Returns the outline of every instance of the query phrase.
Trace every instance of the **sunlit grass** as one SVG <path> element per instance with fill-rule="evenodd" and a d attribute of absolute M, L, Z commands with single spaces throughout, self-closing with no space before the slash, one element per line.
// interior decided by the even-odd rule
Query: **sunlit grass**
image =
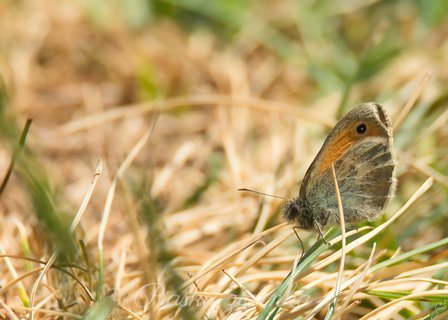
<path fill-rule="evenodd" d="M 445 222 L 448 209 L 448 117 L 446 85 L 448 54 L 444 44 L 448 6 L 446 1 L 356 1 L 342 2 L 320 1 L 159 1 L 133 0 L 118 4 L 95 1 L 54 2 L 43 1 L 36 7 L 23 3 L 5 2 L 7 14 L 0 12 L 2 50 L 0 54 L 0 170 L 3 174 L 0 221 L 0 316 L 5 318 L 88 319 L 380 319 L 386 318 L 443 319 L 447 317 L 448 229 Z M 236 191 L 244 187 L 288 198 L 296 196 L 301 178 L 331 128 L 348 109 L 364 100 L 383 103 L 394 124 L 394 149 L 398 162 L 398 191 L 382 219 L 347 228 L 343 252 L 339 225 L 326 232 L 327 245 L 314 233 L 299 231 L 300 241 L 295 237 L 291 226 L 281 221 L 282 200 Z"/>

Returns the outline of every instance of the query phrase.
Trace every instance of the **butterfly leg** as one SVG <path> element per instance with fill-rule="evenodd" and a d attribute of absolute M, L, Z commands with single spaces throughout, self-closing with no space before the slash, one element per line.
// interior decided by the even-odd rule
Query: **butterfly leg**
<path fill-rule="evenodd" d="M 301 229 L 298 227 L 294 226 L 293 229 L 294 232 L 301 245 L 302 249 L 302 251 L 300 259 L 302 259 L 304 255 L 305 251 L 305 249 L 304 244 L 299 235 L 297 231 L 297 229 Z"/>
<path fill-rule="evenodd" d="M 328 214 L 323 225 L 325 226 L 328 222 L 330 215 L 331 214 Z M 338 217 L 337 217 L 338 219 L 340 218 Z"/>
<path fill-rule="evenodd" d="M 316 220 L 314 220 L 314 224 L 319 234 L 318 236 L 318 240 L 320 237 L 326 245 L 330 245 L 329 244 L 328 240 L 327 242 L 324 236 L 322 231 L 321 226 Z"/>

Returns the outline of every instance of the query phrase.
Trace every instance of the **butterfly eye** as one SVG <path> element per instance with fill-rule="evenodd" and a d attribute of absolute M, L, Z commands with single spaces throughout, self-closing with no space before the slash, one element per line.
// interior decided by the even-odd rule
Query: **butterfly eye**
<path fill-rule="evenodd" d="M 363 134 L 367 131 L 367 127 L 364 123 L 360 123 L 362 124 L 359 124 L 356 128 L 357 133 L 362 134 Z"/>

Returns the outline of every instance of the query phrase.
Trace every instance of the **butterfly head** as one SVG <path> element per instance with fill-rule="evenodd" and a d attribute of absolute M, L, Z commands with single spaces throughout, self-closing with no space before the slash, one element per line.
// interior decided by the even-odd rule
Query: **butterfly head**
<path fill-rule="evenodd" d="M 296 198 L 286 202 L 283 208 L 283 216 L 285 220 L 296 225 L 298 227 L 302 229 L 308 230 L 313 228 L 314 224 L 314 220 L 312 212 L 309 207 L 305 200 L 300 198 Z"/>

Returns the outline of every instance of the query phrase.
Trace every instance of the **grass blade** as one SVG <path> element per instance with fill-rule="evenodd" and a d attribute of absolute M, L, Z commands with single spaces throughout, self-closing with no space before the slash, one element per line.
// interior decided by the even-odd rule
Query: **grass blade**
<path fill-rule="evenodd" d="M 117 305 L 117 303 L 109 296 L 105 296 L 94 304 L 87 312 L 84 316 L 82 320 L 100 320 L 107 319 L 113 310 Z"/>
<path fill-rule="evenodd" d="M 328 247 L 322 239 L 318 239 L 299 261 L 295 269 L 295 274 L 289 273 L 287 277 L 283 280 L 282 284 L 278 287 L 271 297 L 266 305 L 265 309 L 261 312 L 257 318 L 257 320 L 262 320 L 266 319 L 270 316 L 269 320 L 273 318 L 280 308 L 277 304 L 282 298 L 284 294 L 287 290 L 290 281 L 294 281 L 298 276 L 302 274 L 308 269 L 311 264 L 317 257 L 328 249 Z M 331 238 L 335 237 L 337 233 L 336 229 L 332 228 L 325 234 L 325 238 Z"/>

